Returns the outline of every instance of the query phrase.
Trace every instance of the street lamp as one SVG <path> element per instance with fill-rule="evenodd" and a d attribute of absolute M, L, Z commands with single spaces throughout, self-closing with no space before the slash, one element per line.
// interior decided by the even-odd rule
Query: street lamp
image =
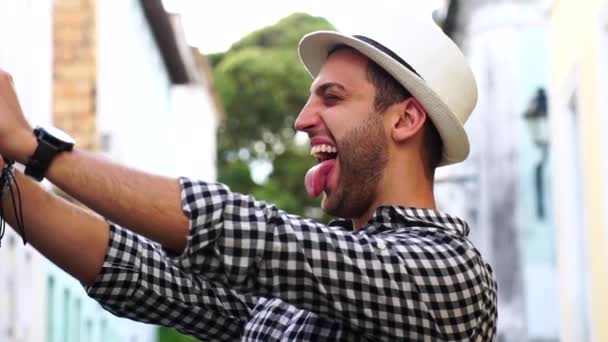
<path fill-rule="evenodd" d="M 542 147 L 548 145 L 549 141 L 548 122 L 548 113 L 547 98 L 544 88 L 539 88 L 536 93 L 536 94 L 532 99 L 529 106 L 524 115 L 528 126 L 531 137 L 537 146 Z"/>
<path fill-rule="evenodd" d="M 537 205 L 537 214 L 540 219 L 544 218 L 545 214 L 544 199 L 543 195 L 544 191 L 543 172 L 543 167 L 546 162 L 548 155 L 549 138 L 548 121 L 548 109 L 546 91 L 542 87 L 537 89 L 535 96 L 532 99 L 524 115 L 531 137 L 537 147 L 541 148 L 541 158 L 536 166 L 535 175 L 535 182 Z"/>

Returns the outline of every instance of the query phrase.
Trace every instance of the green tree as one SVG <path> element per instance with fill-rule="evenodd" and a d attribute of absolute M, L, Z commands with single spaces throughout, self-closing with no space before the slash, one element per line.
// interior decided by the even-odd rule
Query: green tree
<path fill-rule="evenodd" d="M 317 162 L 309 155 L 309 146 L 301 146 L 295 143 L 293 124 L 297 115 L 307 100 L 311 78 L 300 63 L 296 46 L 304 34 L 317 30 L 334 30 L 333 26 L 325 19 L 297 12 L 272 25 L 253 32 L 242 38 L 227 51 L 209 56 L 214 72 L 215 86 L 227 116 L 219 129 L 217 158 L 219 181 L 230 186 L 233 191 L 254 195 L 258 199 L 268 201 L 289 212 L 319 219 L 326 219 L 318 209 L 319 202 L 306 196 L 303 182 L 306 171 Z M 252 176 L 252 167 L 257 163 L 264 163 L 271 166 L 272 172 L 262 184 L 255 183 Z M 187 342 L 196 340 L 184 336 L 171 329 L 161 328 L 160 342 Z"/>
<path fill-rule="evenodd" d="M 195 342 L 199 341 L 199 340 L 193 337 L 188 336 L 180 334 L 180 333 L 173 329 L 165 328 L 160 328 L 158 338 L 159 342 Z"/>
<path fill-rule="evenodd" d="M 304 34 L 317 30 L 334 30 L 333 26 L 325 19 L 296 12 L 273 25 L 250 33 L 232 46 L 227 52 L 210 56 L 214 68 L 215 86 L 224 106 L 226 117 L 218 132 L 218 167 L 219 181 L 228 184 L 234 191 L 253 194 L 256 198 L 271 202 L 291 213 L 323 218 L 317 209 L 318 201 L 309 199 L 306 195 L 303 183 L 304 173 L 316 162 L 309 155 L 308 147 L 298 146 L 294 141 L 293 122 L 307 100 L 311 77 L 302 66 L 297 53 L 297 44 Z M 270 165 L 272 170 L 267 180 L 261 184 L 253 182 L 251 170 L 257 161 Z"/>

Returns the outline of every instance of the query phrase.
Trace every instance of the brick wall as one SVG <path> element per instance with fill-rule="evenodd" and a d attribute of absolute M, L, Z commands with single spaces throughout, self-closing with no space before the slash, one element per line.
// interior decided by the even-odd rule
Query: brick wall
<path fill-rule="evenodd" d="M 97 150 L 99 143 L 99 136 L 96 126 L 96 114 L 97 106 L 96 102 L 97 64 L 96 23 L 96 0 L 54 0 L 53 11 L 53 64 L 53 121 L 55 125 L 72 135 L 76 139 L 78 148 L 90 150 Z"/>

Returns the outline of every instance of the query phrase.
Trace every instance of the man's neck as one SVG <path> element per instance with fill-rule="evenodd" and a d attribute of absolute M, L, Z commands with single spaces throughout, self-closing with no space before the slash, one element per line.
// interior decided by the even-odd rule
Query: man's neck
<path fill-rule="evenodd" d="M 387 168 L 385 172 L 384 176 L 379 185 L 378 195 L 373 203 L 364 215 L 353 219 L 353 226 L 356 231 L 366 225 L 372 217 L 377 209 L 382 206 L 396 206 L 420 208 L 435 209 L 436 205 L 433 192 L 433 180 L 421 170 L 405 172 L 401 170 Z"/>

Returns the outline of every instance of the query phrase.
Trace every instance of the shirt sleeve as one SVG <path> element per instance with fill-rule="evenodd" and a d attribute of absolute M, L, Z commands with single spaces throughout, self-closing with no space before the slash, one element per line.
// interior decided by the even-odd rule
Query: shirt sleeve
<path fill-rule="evenodd" d="M 206 279 L 204 275 L 194 275 L 186 272 L 172 262 L 170 258 L 159 245 L 116 225 L 110 225 L 110 241 L 103 266 L 94 283 L 86 288 L 89 296 L 97 301 L 107 310 L 118 316 L 143 322 L 173 327 L 180 331 L 206 340 L 223 341 L 235 341 L 239 339 L 248 313 L 248 309 L 243 295 L 216 282 Z"/>
<path fill-rule="evenodd" d="M 231 191 L 223 184 L 199 182 L 181 178 L 183 210 L 190 218 L 190 232 L 185 252 L 174 259 L 185 271 L 205 275 L 216 282 L 228 284 L 240 293 L 253 293 L 258 296 L 281 299 L 299 308 L 314 312 L 328 318 L 340 320 L 356 331 L 365 332 L 370 337 L 407 336 L 406 326 L 417 327 L 415 333 L 422 333 L 418 327 L 423 325 L 434 331 L 443 318 L 434 315 L 454 311 L 469 323 L 475 321 L 475 317 L 464 317 L 460 306 L 478 307 L 485 292 L 480 286 L 470 285 L 478 275 L 480 257 L 458 241 L 452 243 L 449 236 L 439 236 L 440 242 L 434 242 L 432 235 L 397 241 L 382 234 L 369 234 L 360 231 L 354 232 L 328 226 L 285 213 L 271 205 Z M 458 284 L 447 284 L 453 279 L 459 279 Z M 404 248 L 392 248 L 398 243 Z M 436 249 L 434 243 L 444 246 Z M 447 292 L 455 287 L 459 287 L 451 293 Z M 435 308 L 429 306 L 439 302 Z"/>

